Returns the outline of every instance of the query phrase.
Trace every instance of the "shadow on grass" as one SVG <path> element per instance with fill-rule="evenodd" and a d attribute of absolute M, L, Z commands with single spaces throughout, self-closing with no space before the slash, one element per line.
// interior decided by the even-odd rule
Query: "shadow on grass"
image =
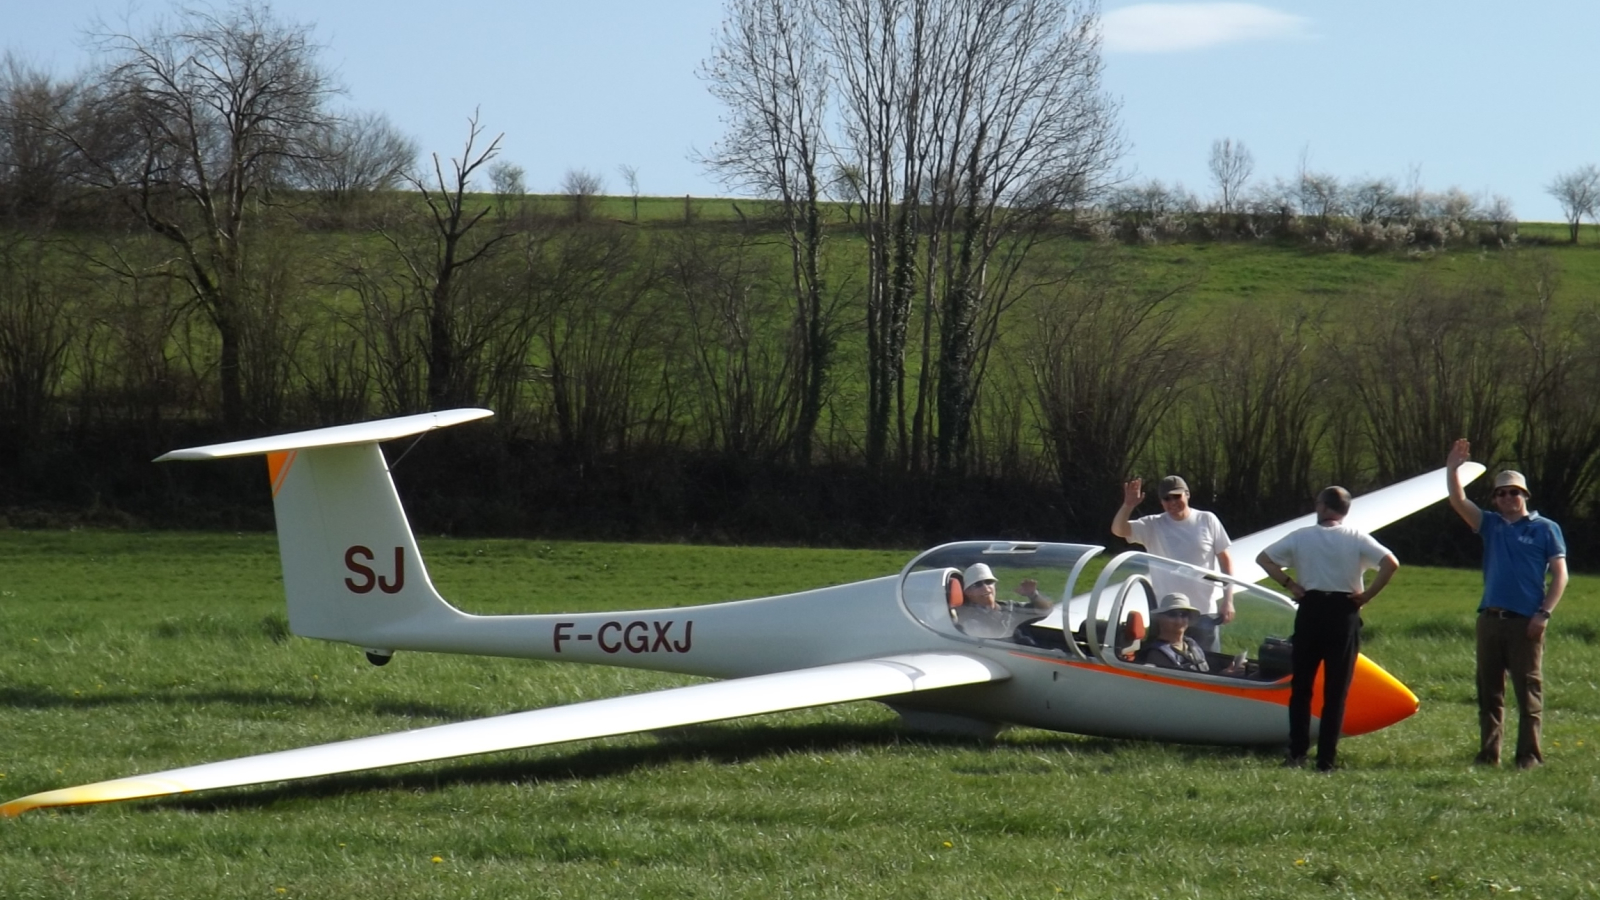
<path fill-rule="evenodd" d="M 1060 752 L 1101 757 L 1109 764 L 1132 751 L 1156 746 L 1148 742 L 1038 732 L 1039 737 L 1012 738 L 997 742 L 909 733 L 894 724 L 768 726 L 757 724 L 700 725 L 658 733 L 658 742 L 645 746 L 574 748 L 571 752 L 536 760 L 479 761 L 432 764 L 433 768 L 398 773 L 358 772 L 269 787 L 221 792 L 203 799 L 190 797 L 155 800 L 146 807 L 151 810 L 176 809 L 193 812 L 220 812 L 266 808 L 285 801 L 327 799 L 380 791 L 435 791 L 456 786 L 499 786 L 601 780 L 688 762 L 705 762 L 733 766 L 796 754 L 819 754 L 878 748 L 958 748 Z M 1276 760 L 1282 751 L 1276 747 L 1171 746 L 1185 763 L 1223 759 Z"/>
<path fill-rule="evenodd" d="M 355 714 L 365 712 L 376 716 L 434 720 L 415 724 L 410 727 L 456 721 L 487 715 L 480 710 L 470 710 L 412 701 L 376 700 L 366 704 L 352 703 L 348 698 L 326 699 L 319 695 L 304 692 L 219 690 L 134 692 L 122 690 L 98 690 L 91 693 L 70 693 L 37 685 L 14 685 L 0 689 L 0 707 L 37 710 L 78 709 L 88 710 L 139 705 L 157 705 L 167 707 L 221 704 L 247 708 L 287 707 L 302 709 L 337 709 Z"/>

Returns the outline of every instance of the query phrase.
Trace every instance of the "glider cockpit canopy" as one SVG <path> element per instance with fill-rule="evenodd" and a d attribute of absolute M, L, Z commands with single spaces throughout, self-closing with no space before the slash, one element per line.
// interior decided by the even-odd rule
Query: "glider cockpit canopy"
<path fill-rule="evenodd" d="M 1212 673 L 1196 677 L 1241 677 L 1260 682 L 1275 682 L 1287 676 L 1287 641 L 1293 631 L 1294 605 L 1277 593 L 1252 584 L 1137 550 L 1106 558 L 1101 546 L 1057 543 L 967 542 L 939 546 L 917 557 L 902 573 L 901 599 L 910 614 L 929 629 L 958 640 L 1060 656 L 1065 659 L 1119 666 L 1134 666 L 1142 645 L 1154 636 L 1153 611 L 1164 594 L 1182 593 L 1212 616 L 1218 616 L 1224 597 L 1231 595 L 1233 618 L 1217 629 L 1218 644 L 1210 654 Z M 977 562 L 985 564 L 996 578 L 996 608 L 975 611 L 963 596 L 964 573 Z M 1048 610 L 1028 601 L 1032 590 L 1049 602 Z M 1219 673 L 1240 658 L 1244 667 L 1226 676 Z"/>

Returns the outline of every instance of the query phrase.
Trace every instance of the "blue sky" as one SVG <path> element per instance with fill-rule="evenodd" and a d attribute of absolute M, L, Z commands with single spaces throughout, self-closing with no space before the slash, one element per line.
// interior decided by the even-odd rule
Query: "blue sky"
<path fill-rule="evenodd" d="M 1122 104 L 1122 123 L 1132 146 L 1123 166 L 1132 177 L 1181 183 L 1202 196 L 1211 194 L 1205 163 L 1213 139 L 1242 140 L 1256 159 L 1256 180 L 1291 177 L 1301 165 L 1348 180 L 1371 176 L 1508 197 L 1523 221 L 1558 221 L 1559 208 L 1543 189 L 1558 173 L 1600 160 L 1600 118 L 1592 113 L 1594 40 L 1600 33 L 1600 4 L 1591 0 L 1454 0 L 1426 3 L 1397 0 L 1274 0 L 1256 3 L 1132 3 L 1104 0 L 1106 87 Z M 490 134 L 504 132 L 503 158 L 524 167 L 530 190 L 553 191 L 569 168 L 586 168 L 603 176 L 612 192 L 625 191 L 618 165 L 636 166 L 643 194 L 712 196 L 726 193 L 689 158 L 696 149 L 708 149 L 721 135 L 720 111 L 695 73 L 721 22 L 722 0 L 482 0 L 469 6 L 418 0 L 277 0 L 272 6 L 281 18 L 312 23 L 351 108 L 383 110 L 427 152 L 458 156 L 475 107 Z M 170 7 L 103 0 L 50 0 L 9 5 L 0 36 L 0 48 L 63 74 L 85 62 L 84 35 L 97 16 L 119 29 L 128 16 L 143 23 Z"/>

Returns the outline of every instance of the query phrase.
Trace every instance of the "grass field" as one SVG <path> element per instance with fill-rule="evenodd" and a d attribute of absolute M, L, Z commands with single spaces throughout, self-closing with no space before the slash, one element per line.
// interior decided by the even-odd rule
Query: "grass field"
<path fill-rule="evenodd" d="M 307 782 L 29 815 L 0 822 L 0 898 L 816 897 L 1180 897 L 1600 897 L 1600 604 L 1600 578 L 1578 576 L 1553 624 L 1547 651 L 1546 769 L 1527 773 L 1470 767 L 1476 737 L 1470 632 L 1477 573 L 1408 567 L 1369 613 L 1366 650 L 1423 698 L 1417 717 L 1341 747 L 1346 769 L 1332 776 L 1278 769 L 1274 751 L 1147 744 L 1016 729 L 989 746 L 908 738 L 881 706 L 856 704 L 643 736 L 529 750 Z M 273 537 L 269 535 L 0 532 L 0 797 L 258 752 L 666 686 L 686 679 L 621 670 L 403 653 L 385 669 L 370 668 L 355 648 L 286 637 Z M 836 583 L 897 571 L 910 553 L 443 540 L 423 542 L 436 583 L 459 606 L 482 613 L 690 604 Z"/>

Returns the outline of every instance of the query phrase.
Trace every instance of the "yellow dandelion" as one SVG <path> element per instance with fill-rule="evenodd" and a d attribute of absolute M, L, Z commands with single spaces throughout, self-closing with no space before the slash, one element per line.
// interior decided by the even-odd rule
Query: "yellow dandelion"
<path fill-rule="evenodd" d="M 1297 859 L 1294 864 L 1296 866 L 1302 866 L 1306 865 L 1306 860 L 1302 858 L 1303 859 Z"/>
<path fill-rule="evenodd" d="M 286 888 L 281 886 L 275 888 L 275 892 L 279 894 L 286 894 Z"/>
<path fill-rule="evenodd" d="M 441 856 L 436 855 L 431 858 L 431 862 L 435 864 L 439 864 L 443 862 L 443 860 Z"/>
<path fill-rule="evenodd" d="M 953 842 L 949 841 L 942 842 L 942 846 L 946 848 L 953 848 Z"/>

